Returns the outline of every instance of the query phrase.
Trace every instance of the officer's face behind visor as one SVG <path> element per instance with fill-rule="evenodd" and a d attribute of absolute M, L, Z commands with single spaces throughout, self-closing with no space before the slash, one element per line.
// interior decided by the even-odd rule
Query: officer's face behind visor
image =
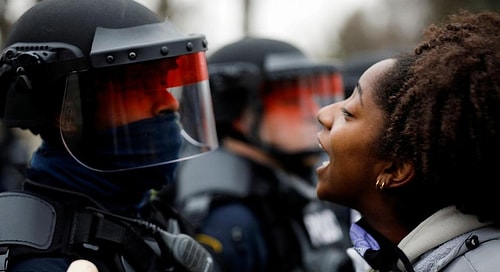
<path fill-rule="evenodd" d="M 197 52 L 190 54 L 136 63 L 95 69 L 91 71 L 75 72 L 68 76 L 60 121 L 61 134 L 64 144 L 72 156 L 86 167 L 99 171 L 118 171 L 167 164 L 193 157 L 217 147 L 206 64 L 204 52 Z"/>
<path fill-rule="evenodd" d="M 324 106 L 342 99 L 342 84 L 340 76 L 337 72 L 326 71 L 314 73 L 294 76 L 268 81 L 263 94 L 263 105 L 261 121 L 260 134 L 261 139 L 272 146 L 287 153 L 295 153 L 318 150 L 316 135 L 320 128 L 316 116 L 319 109 Z"/>

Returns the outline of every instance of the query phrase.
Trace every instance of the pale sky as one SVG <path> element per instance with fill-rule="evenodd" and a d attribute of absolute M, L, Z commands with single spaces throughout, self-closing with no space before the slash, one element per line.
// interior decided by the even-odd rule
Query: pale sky
<path fill-rule="evenodd" d="M 361 7 L 368 9 L 380 2 L 379 0 L 281 0 L 252 0 L 256 3 L 252 14 L 257 17 L 250 26 L 252 34 L 271 38 L 282 39 L 294 44 L 313 56 L 324 56 L 327 49 L 324 41 L 337 36 L 346 18 L 353 13 L 356 8 Z M 241 37 L 242 1 L 232 0 L 172 0 L 172 4 L 188 11 L 189 16 L 181 25 L 177 22 L 182 31 L 202 33 L 206 35 L 209 43 L 209 50 L 214 50 L 224 44 Z M 139 0 L 146 5 L 156 0 Z"/>
<path fill-rule="evenodd" d="M 361 7 L 366 10 L 372 10 L 381 0 L 263 0 L 253 0 L 255 4 L 254 14 L 257 18 L 250 27 L 253 35 L 279 39 L 292 43 L 302 49 L 308 54 L 312 56 L 322 57 L 326 54 L 326 50 L 332 51 L 331 48 L 326 48 L 328 41 L 337 37 L 342 26 L 347 17 L 353 13 L 355 9 Z M 181 31 L 188 33 L 204 33 L 209 43 L 209 54 L 226 43 L 239 39 L 242 35 L 242 0 L 171 0 L 170 3 L 182 11 L 182 16 L 173 19 Z M 9 1 L 10 7 L 9 13 L 14 19 L 32 5 L 33 1 Z M 157 0 L 136 0 L 153 10 L 158 2 Z"/>

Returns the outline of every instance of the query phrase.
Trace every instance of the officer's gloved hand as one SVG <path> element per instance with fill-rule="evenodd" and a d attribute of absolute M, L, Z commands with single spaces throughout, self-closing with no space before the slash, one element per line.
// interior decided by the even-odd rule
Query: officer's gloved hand
<path fill-rule="evenodd" d="M 66 272 L 99 272 L 96 266 L 91 262 L 86 260 L 81 259 L 72 262 Z"/>

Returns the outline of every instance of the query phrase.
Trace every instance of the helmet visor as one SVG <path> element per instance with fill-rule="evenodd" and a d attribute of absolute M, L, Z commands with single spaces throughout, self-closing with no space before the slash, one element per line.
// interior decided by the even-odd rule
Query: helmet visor
<path fill-rule="evenodd" d="M 326 73 L 311 74 L 284 78 L 268 82 L 263 94 L 263 107 L 261 120 L 260 135 L 261 139 L 275 148 L 286 153 L 295 153 L 311 151 L 318 149 L 316 134 L 320 127 L 316 117 L 318 110 L 323 106 L 342 99 L 342 84 L 340 74 L 333 72 L 324 72 Z"/>
<path fill-rule="evenodd" d="M 217 148 L 217 142 L 204 51 L 175 57 L 72 73 L 68 76 L 60 119 L 60 130 L 63 142 L 71 155 L 84 166 L 97 171 L 116 171 L 160 165 L 180 161 Z"/>

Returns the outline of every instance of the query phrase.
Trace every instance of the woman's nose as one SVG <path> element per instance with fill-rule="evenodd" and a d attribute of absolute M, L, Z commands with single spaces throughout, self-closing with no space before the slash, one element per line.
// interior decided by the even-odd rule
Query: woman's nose
<path fill-rule="evenodd" d="M 330 113 L 334 105 L 335 104 L 330 104 L 319 109 L 319 110 L 317 114 L 317 118 L 319 122 L 323 127 L 327 128 L 331 128 L 333 124 L 333 117 Z"/>

